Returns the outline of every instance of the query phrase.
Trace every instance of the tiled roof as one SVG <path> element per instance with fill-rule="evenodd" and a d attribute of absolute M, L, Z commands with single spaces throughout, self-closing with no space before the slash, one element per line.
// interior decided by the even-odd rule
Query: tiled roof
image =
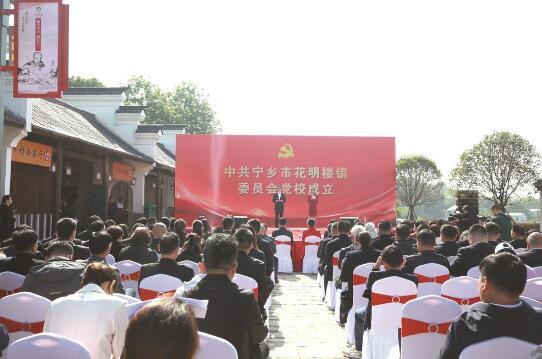
<path fill-rule="evenodd" d="M 163 126 L 162 124 L 140 124 L 136 130 L 136 133 L 158 133 L 162 130 Z"/>
<path fill-rule="evenodd" d="M 20 115 L 13 112 L 7 108 L 5 108 L 4 111 L 4 121 L 5 125 L 7 125 L 20 128 L 24 128 L 26 124 L 26 119 L 21 116 Z"/>
<path fill-rule="evenodd" d="M 99 123 L 93 114 L 78 109 L 59 100 L 53 99 L 48 100 L 40 99 L 36 99 L 33 104 L 32 119 L 32 124 L 33 128 L 59 136 L 73 140 L 82 142 L 112 151 L 147 162 L 154 162 L 151 158 L 139 152 Z"/>
<path fill-rule="evenodd" d="M 81 87 L 73 87 L 64 92 L 64 95 L 121 95 L 129 88 L 125 87 L 105 87 L 101 88 Z"/>
<path fill-rule="evenodd" d="M 157 143 L 156 146 L 156 154 L 155 159 L 158 164 L 175 169 L 175 156 L 172 155 L 163 145 L 164 144 Z"/>
<path fill-rule="evenodd" d="M 120 106 L 118 110 L 115 112 L 120 113 L 129 113 L 138 114 L 145 110 L 148 107 L 146 106 L 141 106 L 131 105 L 129 106 Z"/>
<path fill-rule="evenodd" d="M 181 124 L 164 124 L 163 129 L 164 130 L 180 131 L 185 130 L 186 126 L 187 125 Z"/>

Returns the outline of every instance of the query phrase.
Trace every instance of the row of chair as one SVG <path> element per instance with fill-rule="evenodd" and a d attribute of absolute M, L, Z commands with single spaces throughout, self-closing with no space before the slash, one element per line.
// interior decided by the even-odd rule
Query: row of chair
<path fill-rule="evenodd" d="M 276 252 L 275 256 L 278 260 L 278 271 L 281 273 L 293 273 L 293 263 L 291 253 L 291 239 L 287 236 L 281 235 L 276 237 L 275 238 Z M 321 240 L 321 238 L 317 236 L 307 236 L 303 242 L 304 246 L 303 268 L 302 272 L 308 274 L 316 274 L 318 270 L 319 260 L 317 256 L 318 247 Z"/>

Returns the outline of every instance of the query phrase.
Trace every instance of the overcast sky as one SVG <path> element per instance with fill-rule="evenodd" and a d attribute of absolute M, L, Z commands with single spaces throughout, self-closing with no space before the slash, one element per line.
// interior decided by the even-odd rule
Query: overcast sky
<path fill-rule="evenodd" d="M 68 0 L 71 5 L 70 74 L 97 77 L 110 86 L 124 84 L 131 75 L 142 74 L 164 87 L 171 87 L 184 80 L 193 81 L 206 91 L 226 133 L 255 134 L 396 136 L 398 156 L 413 153 L 423 153 L 435 159 L 445 174 L 454 166 L 461 152 L 494 130 L 510 130 L 520 134 L 542 149 L 542 1 L 479 1 L 473 0 L 435 1 L 391 0 L 361 1 L 277 0 L 269 1 L 247 0 Z"/>

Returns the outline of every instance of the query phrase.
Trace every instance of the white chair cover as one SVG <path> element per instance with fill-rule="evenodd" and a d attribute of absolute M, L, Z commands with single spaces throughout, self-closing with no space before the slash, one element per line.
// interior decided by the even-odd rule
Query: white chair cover
<path fill-rule="evenodd" d="M 27 292 L 19 292 L 0 299 L 0 323 L 7 324 L 4 318 L 21 324 L 17 325 L 15 331 L 9 330 L 9 326 L 7 325 L 11 343 L 19 339 L 42 332 L 47 311 L 50 305 L 51 301 L 45 298 L 35 294 Z"/>
<path fill-rule="evenodd" d="M 366 263 L 356 267 L 353 272 L 353 304 L 348 314 L 345 329 L 347 340 L 350 344 L 355 344 L 355 334 L 354 330 L 355 326 L 355 311 L 363 307 L 366 307 L 368 303 L 368 299 L 362 296 L 366 288 L 367 279 L 375 263 Z"/>
<path fill-rule="evenodd" d="M 530 358 L 532 353 L 538 345 L 510 337 L 500 337 L 485 341 L 469 346 L 462 351 L 458 359 L 474 359 L 497 358 Z"/>
<path fill-rule="evenodd" d="M 179 262 L 180 264 L 190 268 L 194 271 L 194 275 L 198 274 L 200 273 L 200 269 L 199 264 L 192 261 L 186 260 Z"/>
<path fill-rule="evenodd" d="M 527 279 L 531 279 L 539 277 L 536 272 L 533 268 L 527 265 L 525 265 L 527 270 Z"/>
<path fill-rule="evenodd" d="M 254 293 L 256 300 L 258 299 L 258 283 L 252 278 L 238 273 L 233 277 L 232 282 L 238 285 L 239 288 L 243 289 L 250 290 Z"/>
<path fill-rule="evenodd" d="M 214 359 L 218 358 L 223 359 L 237 359 L 238 357 L 237 352 L 235 348 L 232 344 L 227 341 L 223 339 L 203 332 L 199 332 L 200 347 L 195 357 L 197 359 Z"/>
<path fill-rule="evenodd" d="M 445 281 L 449 279 L 449 271 L 446 267 L 436 263 L 429 263 L 415 267 L 414 273 L 418 278 L 418 297 L 429 295 L 436 295 L 440 296 L 440 289 L 442 285 Z"/>
<path fill-rule="evenodd" d="M 313 244 L 305 244 L 304 252 L 303 265 L 303 273 L 307 273 L 316 274 L 318 271 L 319 259 L 317 256 L 318 247 L 321 240 L 318 236 L 310 236 L 305 239 L 305 243 L 315 243 Z"/>
<path fill-rule="evenodd" d="M 335 319 L 337 322 L 338 323 L 340 323 L 340 314 L 341 298 L 341 294 L 342 292 L 347 290 L 348 288 L 348 284 L 346 283 L 342 283 L 341 286 L 341 290 L 337 290 L 336 292 L 335 307 L 334 309 Z"/>
<path fill-rule="evenodd" d="M 450 279 L 441 286 L 441 296 L 456 301 L 461 307 L 464 312 L 469 309 L 470 305 L 480 301 L 478 290 L 478 280 L 468 276 L 462 276 L 460 277 Z"/>
<path fill-rule="evenodd" d="M 274 237 L 274 238 L 276 245 L 281 244 L 286 244 L 291 245 L 291 238 L 288 236 L 284 235 L 280 235 L 276 237 Z"/>
<path fill-rule="evenodd" d="M 142 301 L 158 298 L 165 297 L 170 297 L 174 295 L 177 289 L 177 288 L 181 286 L 183 282 L 179 279 L 175 277 L 163 274 L 157 274 L 152 276 L 144 278 L 140 283 L 139 288 L 139 295 Z"/>
<path fill-rule="evenodd" d="M 536 300 L 526 297 L 522 296 L 520 296 L 521 300 L 522 300 L 532 306 L 533 308 L 542 309 L 542 302 L 540 302 Z"/>
<path fill-rule="evenodd" d="M 446 338 L 448 328 L 453 319 L 459 316 L 462 311 L 460 306 L 454 301 L 435 295 L 428 295 L 411 301 L 405 304 L 402 311 L 401 336 L 401 359 L 432 359 L 438 357 Z M 422 328 L 426 330 L 421 331 Z"/>
<path fill-rule="evenodd" d="M 537 277 L 542 277 L 542 266 L 536 266 L 538 267 L 533 267 L 533 269 L 535 272 Z"/>
<path fill-rule="evenodd" d="M 278 273 L 293 273 L 293 264 L 291 256 L 291 245 L 287 244 L 277 244 L 276 247 L 277 253 L 276 251 L 275 256 L 278 260 Z"/>
<path fill-rule="evenodd" d="M 542 302 L 542 278 L 536 278 L 532 279 L 527 280 L 525 288 L 522 294 L 523 296 Z"/>
<path fill-rule="evenodd" d="M 336 301 L 336 294 L 335 279 L 340 275 L 340 271 L 338 267 L 338 263 L 339 255 L 340 251 L 336 251 L 333 255 L 332 262 L 333 273 L 332 274 L 332 280 L 328 282 L 326 292 L 326 296 L 325 301 L 330 309 L 334 310 Z"/>
<path fill-rule="evenodd" d="M 136 293 L 136 297 L 139 298 L 138 285 L 138 280 L 139 280 L 141 264 L 130 260 L 126 260 L 117 262 L 112 265 L 118 268 L 121 276 L 121 280 L 124 288 L 129 288 L 134 289 Z"/>
<path fill-rule="evenodd" d="M 116 261 L 113 255 L 109 254 L 107 255 L 105 260 L 107 264 L 112 265 L 116 262 Z"/>
<path fill-rule="evenodd" d="M 20 288 L 21 288 L 25 278 L 26 277 L 17 273 L 9 272 L 2 272 L 0 275 L 0 298 L 19 292 Z"/>
<path fill-rule="evenodd" d="M 456 257 L 457 256 L 449 256 L 447 257 L 449 264 L 451 264 L 455 261 Z"/>
<path fill-rule="evenodd" d="M 9 346 L 7 350 L 7 357 L 11 359 L 24 359 L 28 358 L 51 359 L 65 358 L 74 359 L 91 359 L 91 354 L 83 344 L 79 342 L 60 335 L 49 333 L 40 333 L 18 340 Z"/>
<path fill-rule="evenodd" d="M 478 280 L 480 276 L 480 270 L 478 266 L 477 266 L 470 268 L 467 273 L 467 276 L 473 278 L 477 279 Z"/>
<path fill-rule="evenodd" d="M 363 344 L 362 358 L 399 358 L 398 330 L 401 325 L 401 315 L 404 304 L 401 302 L 407 302 L 410 298 L 415 299 L 417 295 L 417 286 L 413 282 L 400 277 L 392 276 L 377 281 L 373 284 L 371 301 L 372 309 L 371 329 L 366 334 Z M 379 296 L 384 296 L 389 299 L 389 303 L 379 304 L 375 304 L 375 298 Z"/>

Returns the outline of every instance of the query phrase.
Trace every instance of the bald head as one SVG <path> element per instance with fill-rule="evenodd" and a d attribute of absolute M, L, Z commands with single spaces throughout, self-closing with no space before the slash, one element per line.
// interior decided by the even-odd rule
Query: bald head
<path fill-rule="evenodd" d="M 527 248 L 529 249 L 538 248 L 542 248 L 542 233 L 537 232 L 533 232 L 535 233 L 530 234 L 527 239 Z"/>

